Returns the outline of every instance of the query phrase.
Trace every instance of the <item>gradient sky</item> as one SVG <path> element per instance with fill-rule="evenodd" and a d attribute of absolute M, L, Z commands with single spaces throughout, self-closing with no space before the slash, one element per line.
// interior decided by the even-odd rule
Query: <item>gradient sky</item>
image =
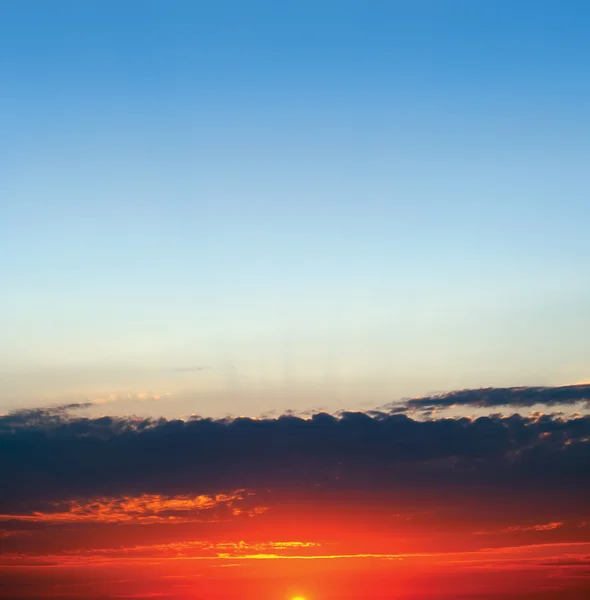
<path fill-rule="evenodd" d="M 0 411 L 67 399 L 122 400 L 110 412 L 146 411 L 161 414 L 256 414 L 273 409 L 366 407 L 438 391 L 480 386 L 555 385 L 587 381 L 590 376 L 590 235 L 590 70 L 589 3 L 582 1 L 247 1 L 4 1 L 0 3 L 0 265 L 4 291 L 0 298 Z"/>
<path fill-rule="evenodd" d="M 0 305 L 0 595 L 7 600 L 236 600 L 588 600 L 590 587 L 590 159 L 590 3 L 581 1 L 475 0 L 334 1 L 0 0 L 0 271 L 4 282 Z"/>

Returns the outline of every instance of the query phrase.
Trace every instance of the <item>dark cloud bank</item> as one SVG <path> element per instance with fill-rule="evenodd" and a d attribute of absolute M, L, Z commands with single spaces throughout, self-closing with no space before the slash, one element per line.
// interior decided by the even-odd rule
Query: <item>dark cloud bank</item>
<path fill-rule="evenodd" d="M 236 418 L 219 420 L 199 418 L 180 420 L 98 417 L 94 419 L 71 416 L 69 412 L 76 404 L 55 409 L 22 411 L 0 417 L 0 511 L 77 497 L 149 493 L 208 493 L 241 488 L 365 491 L 440 496 L 450 490 L 454 497 L 466 498 L 476 489 L 480 498 L 498 499 L 521 494 L 561 495 L 582 506 L 590 500 L 590 417 L 549 415 L 522 416 L 416 420 L 399 413 L 399 407 L 379 412 L 346 412 L 336 416 L 320 413 L 308 418 L 287 415 L 271 419 Z M 570 386 L 566 388 L 518 388 L 462 391 L 444 396 L 407 401 L 408 408 L 455 404 L 479 406 L 532 406 L 540 401 L 549 406 L 559 406 L 586 399 L 590 386 Z"/>

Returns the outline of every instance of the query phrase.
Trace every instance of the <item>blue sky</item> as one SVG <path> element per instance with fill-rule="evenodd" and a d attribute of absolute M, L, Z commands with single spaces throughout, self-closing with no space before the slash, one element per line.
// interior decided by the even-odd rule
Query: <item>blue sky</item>
<path fill-rule="evenodd" d="M 109 410 L 168 413 L 255 414 L 271 410 L 376 406 L 398 398 L 465 387 L 575 383 L 590 378 L 590 236 L 590 108 L 590 4 L 581 1 L 199 2 L 31 2 L 20 0 L 0 4 L 0 203 L 0 265 L 5 291 L 0 297 L 0 410 L 67 399 L 120 399 Z"/>

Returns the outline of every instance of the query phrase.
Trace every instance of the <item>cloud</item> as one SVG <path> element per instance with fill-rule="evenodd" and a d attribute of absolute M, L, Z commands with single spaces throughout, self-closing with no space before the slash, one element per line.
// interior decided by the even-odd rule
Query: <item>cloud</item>
<path fill-rule="evenodd" d="M 160 400 L 163 395 L 150 392 L 139 392 L 135 393 L 124 393 L 120 394 L 114 393 L 110 393 L 94 399 L 89 403 L 85 403 L 79 406 L 81 408 L 86 408 L 90 406 L 109 404 L 124 401 L 139 401 Z"/>
<path fill-rule="evenodd" d="M 584 505 L 590 494 L 590 417 L 567 418 L 549 415 L 444 419 L 421 421 L 394 412 L 344 412 L 337 416 L 321 413 L 305 418 L 289 415 L 264 419 L 241 418 L 176 420 L 103 417 L 90 419 L 70 415 L 68 406 L 22 411 L 0 417 L 0 484 L 3 490 L 0 507 L 2 514 L 49 513 L 50 503 L 76 500 L 84 507 L 86 499 L 163 498 L 210 496 L 240 490 L 298 490 L 302 493 L 359 492 L 382 492 L 410 498 L 427 498 L 432 508 L 441 502 L 467 503 L 478 497 L 488 503 L 504 501 L 506 511 L 509 499 L 543 490 L 548 496 L 533 509 L 550 506 L 549 495 L 561 494 L 570 498 L 569 507 Z M 550 514 L 548 521 L 558 520 Z"/>
<path fill-rule="evenodd" d="M 119 498 L 91 498 L 85 501 L 72 500 L 54 504 L 51 511 L 35 511 L 29 514 L 0 514 L 0 522 L 13 521 L 56 524 L 63 523 L 110 523 L 145 524 L 164 523 L 171 524 L 195 522 L 202 522 L 219 519 L 221 509 L 221 516 L 225 513 L 232 516 L 262 514 L 264 507 L 257 506 L 252 509 L 239 506 L 245 502 L 246 490 L 239 490 L 231 494 L 165 497 L 161 495 L 151 495 L 145 494 L 135 497 L 126 496 Z"/>
<path fill-rule="evenodd" d="M 590 560 L 590 542 L 514 545 L 465 551 L 419 552 L 400 553 L 394 552 L 369 552 L 327 553 L 321 544 L 309 542 L 268 542 L 264 543 L 187 541 L 161 544 L 78 549 L 54 555 L 42 554 L 17 555 L 8 553 L 3 556 L 0 565 L 23 564 L 24 559 L 31 565 L 52 564 L 66 566 L 135 562 L 170 559 L 201 560 L 218 562 L 232 560 L 236 564 L 244 564 L 240 561 L 277 560 L 332 560 L 375 559 L 408 563 L 414 562 L 424 566 L 424 560 L 436 559 L 439 564 L 445 565 L 491 568 L 501 568 L 508 563 L 522 567 L 538 565 L 586 565 Z M 179 578 L 168 574 L 167 578 Z"/>
<path fill-rule="evenodd" d="M 75 411 L 88 409 L 123 401 L 143 402 L 148 401 L 157 401 L 170 395 L 169 393 L 159 394 L 149 392 L 120 393 L 110 393 L 88 400 L 80 402 L 59 403 L 47 406 L 21 409 L 4 415 L 0 415 L 0 435 L 2 428 L 8 427 L 31 426 L 37 423 L 42 426 L 51 426 L 51 422 L 57 425 L 70 418 L 70 413 Z"/>
<path fill-rule="evenodd" d="M 551 522 L 549 523 L 539 524 L 528 526 L 515 525 L 496 530 L 473 532 L 477 535 L 484 535 L 497 534 L 521 532 L 543 532 L 555 530 L 564 526 L 564 522 Z"/>
<path fill-rule="evenodd" d="M 303 551 L 308 552 L 308 556 L 314 556 L 321 545 L 315 542 L 305 541 L 247 542 L 242 540 L 237 542 L 217 541 L 186 540 L 155 544 L 128 546 L 114 546 L 102 548 L 95 548 L 77 549 L 64 553 L 64 557 L 90 557 L 94 556 L 100 558 L 104 556 L 115 555 L 126 557 L 167 557 L 222 558 L 233 557 L 237 558 L 249 556 L 253 554 L 266 554 L 281 553 L 285 556 L 296 556 Z"/>
<path fill-rule="evenodd" d="M 556 387 L 528 387 L 486 388 L 457 390 L 452 392 L 405 400 L 388 405 L 386 409 L 400 412 L 409 411 L 415 411 L 428 413 L 460 406 L 483 408 L 511 407 L 516 408 L 531 407 L 537 405 L 543 405 L 548 407 L 569 406 L 582 402 L 586 408 L 590 409 L 590 383 Z"/>

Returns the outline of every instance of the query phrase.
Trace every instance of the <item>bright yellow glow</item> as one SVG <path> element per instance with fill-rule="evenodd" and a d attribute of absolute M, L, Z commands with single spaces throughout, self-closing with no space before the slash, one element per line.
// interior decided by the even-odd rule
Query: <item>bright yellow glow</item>
<path fill-rule="evenodd" d="M 301 596 L 295 596 L 297 597 L 293 597 L 292 600 L 307 600 Z"/>

